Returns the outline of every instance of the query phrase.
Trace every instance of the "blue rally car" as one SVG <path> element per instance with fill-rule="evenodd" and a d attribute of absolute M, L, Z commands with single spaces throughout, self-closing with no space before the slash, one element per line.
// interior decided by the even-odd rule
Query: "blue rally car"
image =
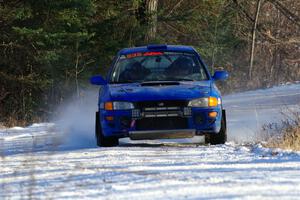
<path fill-rule="evenodd" d="M 105 147 L 118 145 L 120 138 L 128 137 L 133 140 L 152 139 L 187 138 L 197 135 L 205 135 L 205 143 L 216 144 L 221 144 L 225 143 L 227 138 L 226 129 L 226 113 L 222 106 L 222 102 L 221 95 L 215 84 L 216 80 L 225 80 L 228 76 L 227 71 L 217 71 L 211 76 L 206 66 L 194 48 L 187 46 L 161 45 L 147 45 L 149 46 L 123 49 L 117 55 L 112 64 L 110 71 L 105 79 L 100 76 L 93 76 L 90 80 L 92 84 L 101 85 L 99 93 L 98 112 L 96 112 L 96 121 L 95 126 L 97 145 Z"/>

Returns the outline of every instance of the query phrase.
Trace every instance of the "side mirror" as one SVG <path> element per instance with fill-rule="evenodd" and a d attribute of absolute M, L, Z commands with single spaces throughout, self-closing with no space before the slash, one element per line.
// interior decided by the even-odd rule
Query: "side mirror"
<path fill-rule="evenodd" d="M 94 85 L 106 85 L 107 83 L 107 82 L 104 78 L 99 75 L 96 75 L 90 78 L 90 83 Z"/>
<path fill-rule="evenodd" d="M 216 81 L 221 80 L 226 80 L 229 76 L 228 72 L 226 71 L 215 71 L 215 72 L 212 78 Z"/>

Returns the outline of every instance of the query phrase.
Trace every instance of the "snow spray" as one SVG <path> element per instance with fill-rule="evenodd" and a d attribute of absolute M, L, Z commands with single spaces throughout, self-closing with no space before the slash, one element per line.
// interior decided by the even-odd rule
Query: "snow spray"
<path fill-rule="evenodd" d="M 64 146 L 74 148 L 87 148 L 96 146 L 95 139 L 95 132 L 94 134 L 95 126 L 95 113 L 97 109 L 98 93 L 97 89 L 84 90 L 86 91 L 81 92 L 79 96 L 77 95 L 71 98 L 61 105 L 58 108 L 56 112 L 57 117 L 53 120 L 57 124 L 63 135 L 63 141 L 61 141 Z"/>

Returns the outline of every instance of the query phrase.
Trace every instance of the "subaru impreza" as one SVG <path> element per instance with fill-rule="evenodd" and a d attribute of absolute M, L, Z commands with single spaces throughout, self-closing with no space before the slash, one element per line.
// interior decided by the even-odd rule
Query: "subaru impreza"
<path fill-rule="evenodd" d="M 206 65 L 197 52 L 193 47 L 173 45 L 148 45 L 148 46 L 129 48 L 119 51 L 113 62 L 107 75 L 105 78 L 98 75 L 91 77 L 90 82 L 96 85 L 100 85 L 98 107 L 95 118 L 95 132 L 97 145 L 105 147 L 112 146 L 118 146 L 120 138 L 128 137 L 133 140 L 156 139 L 190 138 L 199 135 L 205 136 L 205 142 L 212 144 L 221 144 L 225 143 L 227 138 L 226 127 L 226 113 L 222 105 L 222 98 L 220 92 L 216 86 L 215 82 L 219 80 L 225 80 L 228 76 L 227 71 L 216 71 L 212 76 Z"/>

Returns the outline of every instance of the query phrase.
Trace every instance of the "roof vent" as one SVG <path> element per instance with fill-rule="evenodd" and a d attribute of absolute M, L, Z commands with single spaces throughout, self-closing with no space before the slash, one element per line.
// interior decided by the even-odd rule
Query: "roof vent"
<path fill-rule="evenodd" d="M 167 45 L 163 44 L 150 44 L 152 45 L 148 45 L 147 48 L 149 50 L 163 50 L 167 49 Z"/>

